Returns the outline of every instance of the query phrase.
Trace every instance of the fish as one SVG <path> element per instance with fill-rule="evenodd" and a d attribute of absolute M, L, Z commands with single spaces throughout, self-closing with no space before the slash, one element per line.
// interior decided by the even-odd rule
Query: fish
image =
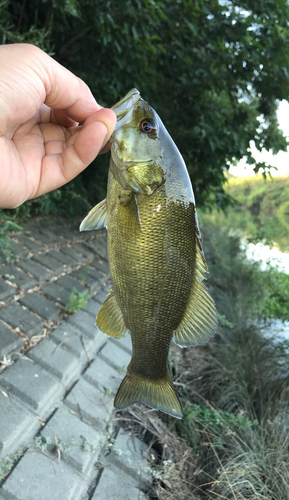
<path fill-rule="evenodd" d="M 111 338 L 121 339 L 128 329 L 132 340 L 132 357 L 114 400 L 116 410 L 124 409 L 136 403 L 142 403 L 180 419 L 184 415 L 168 369 L 168 356 L 171 339 L 182 348 L 207 342 L 214 333 L 217 326 L 217 314 L 214 302 L 203 283 L 208 271 L 202 246 L 201 236 L 196 211 L 193 189 L 185 163 L 176 145 L 156 112 L 141 96 L 137 89 L 132 89 L 125 97 L 112 107 L 117 116 L 117 125 L 110 139 L 111 151 L 106 198 L 93 208 L 80 225 L 80 231 L 107 228 L 108 259 L 112 283 L 112 287 L 96 318 L 96 326 Z"/>

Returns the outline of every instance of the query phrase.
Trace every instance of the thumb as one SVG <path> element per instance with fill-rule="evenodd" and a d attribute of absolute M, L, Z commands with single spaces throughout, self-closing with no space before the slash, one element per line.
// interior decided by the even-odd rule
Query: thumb
<path fill-rule="evenodd" d="M 82 162 L 86 165 L 91 163 L 99 153 L 101 149 L 105 146 L 114 130 L 116 123 L 116 116 L 113 110 L 105 108 L 102 108 L 88 117 L 84 123 L 80 132 L 77 136 L 74 142 L 74 148 L 77 155 Z M 73 129 L 74 129 L 79 130 L 79 126 Z"/>

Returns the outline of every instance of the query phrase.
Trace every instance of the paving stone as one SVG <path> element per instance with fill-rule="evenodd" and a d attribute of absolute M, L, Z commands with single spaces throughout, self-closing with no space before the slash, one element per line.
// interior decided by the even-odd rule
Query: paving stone
<path fill-rule="evenodd" d="M 8 284 L 1 278 L 0 279 L 0 300 L 3 301 L 8 299 L 9 298 L 13 297 L 16 293 L 16 291 L 14 287 Z"/>
<path fill-rule="evenodd" d="M 67 320 L 68 323 L 79 328 L 82 332 L 93 338 L 100 337 L 104 335 L 96 326 L 95 322 L 95 318 L 91 315 L 81 310 L 77 312 Z"/>
<path fill-rule="evenodd" d="M 75 279 L 70 275 L 66 275 L 58 279 L 57 282 L 59 285 L 71 292 L 73 288 L 75 288 L 81 293 L 86 292 L 89 290 L 82 284 L 81 284 Z"/>
<path fill-rule="evenodd" d="M 43 246 L 38 243 L 32 239 L 27 236 L 28 235 L 20 234 L 22 235 L 17 235 L 17 239 L 18 241 L 21 245 L 25 245 L 30 251 L 34 252 L 41 251 L 43 250 Z"/>
<path fill-rule="evenodd" d="M 72 247 L 68 246 L 64 246 L 60 248 L 62 252 L 68 255 L 76 261 L 74 262 L 80 263 L 85 261 L 85 256 Z"/>
<path fill-rule="evenodd" d="M 93 315 L 94 319 L 95 319 L 101 307 L 101 304 L 92 298 L 87 303 L 84 309 L 83 309 L 84 311 L 89 313 L 89 314 Z"/>
<path fill-rule="evenodd" d="M 86 259 L 92 259 L 94 254 L 94 251 L 90 248 L 88 248 L 85 244 L 79 243 L 78 244 L 74 244 L 73 248 L 77 251 L 84 255 Z"/>
<path fill-rule="evenodd" d="M 19 351 L 21 346 L 23 345 L 24 339 L 12 331 L 0 320 L 0 359 L 3 359 L 3 357 L 13 352 L 18 351 Z"/>
<path fill-rule="evenodd" d="M 53 228 L 53 230 L 46 228 L 44 228 L 40 230 L 42 234 L 43 234 L 49 237 L 51 241 L 53 241 L 58 244 L 62 244 L 66 242 L 65 238 L 59 234 L 55 233 Z"/>
<path fill-rule="evenodd" d="M 78 221 L 72 223 L 66 224 L 67 229 L 72 232 L 75 236 L 76 237 L 78 237 L 80 233 L 79 229 L 81 221 L 82 220 L 78 220 Z"/>
<path fill-rule="evenodd" d="M 90 290 L 81 284 L 70 276 L 65 276 L 60 278 L 52 283 L 42 288 L 42 292 L 49 298 L 54 301 L 58 302 L 66 307 L 69 301 L 70 295 L 74 288 L 80 293 L 87 292 Z"/>
<path fill-rule="evenodd" d="M 83 243 L 88 240 L 89 240 L 94 236 L 92 235 L 97 234 L 97 230 L 87 231 L 80 231 L 80 225 L 81 225 L 80 223 L 76 229 L 77 231 L 77 239 L 81 241 L 81 243 Z"/>
<path fill-rule="evenodd" d="M 104 302 L 107 298 L 107 293 L 105 291 L 101 290 L 101 291 L 97 293 L 94 297 L 94 300 L 98 301 L 101 304 L 105 303 Z"/>
<path fill-rule="evenodd" d="M 34 348 L 29 350 L 27 356 L 32 359 L 45 369 L 67 384 L 67 382 L 76 377 L 80 373 L 82 366 L 80 360 L 78 359 L 60 345 L 55 344 L 52 340 L 45 338 L 38 344 Z"/>
<path fill-rule="evenodd" d="M 89 245 L 93 245 L 95 251 L 101 255 L 103 254 L 105 256 L 107 252 L 107 232 L 105 229 L 102 231 L 96 231 L 91 235 L 93 236 L 88 243 Z"/>
<path fill-rule="evenodd" d="M 69 301 L 70 292 L 62 287 L 58 285 L 58 280 L 42 288 L 42 292 L 50 299 L 66 307 Z"/>
<path fill-rule="evenodd" d="M 50 247 L 57 244 L 56 243 L 56 242 L 49 237 L 49 236 L 44 233 L 40 232 L 38 227 L 36 226 L 35 230 L 31 230 L 31 234 L 32 233 L 34 238 L 38 241 L 45 245 L 46 247 Z"/>
<path fill-rule="evenodd" d="M 28 249 L 24 247 L 15 241 L 11 239 L 9 242 L 9 245 L 12 251 L 14 256 L 17 260 L 23 257 L 25 257 L 30 253 Z"/>
<path fill-rule="evenodd" d="M 64 459 L 77 470 L 82 474 L 92 468 L 96 458 L 96 453 L 99 453 L 102 443 L 102 436 L 100 432 L 80 420 L 69 411 L 64 408 L 59 408 L 44 428 L 41 434 L 45 439 L 49 438 L 53 444 L 54 443 L 55 437 L 63 443 L 65 447 L 64 455 Z"/>
<path fill-rule="evenodd" d="M 55 273 L 60 273 L 63 269 L 63 265 L 57 260 L 53 257 L 52 256 L 50 252 L 45 253 L 47 254 L 36 255 L 31 259 L 39 263 L 43 266 L 46 267 L 51 270 Z"/>
<path fill-rule="evenodd" d="M 33 277 L 37 279 L 38 281 L 43 282 L 50 279 L 52 274 L 50 270 L 31 259 L 27 260 L 24 260 L 17 263 L 17 266 L 26 271 L 30 273 Z"/>
<path fill-rule="evenodd" d="M 53 321 L 57 321 L 62 311 L 60 307 L 56 305 L 45 297 L 37 292 L 32 293 L 27 295 L 18 301 L 30 310 L 46 320 Z"/>
<path fill-rule="evenodd" d="M 6 307 L 5 307 L 0 310 L 0 318 L 7 324 L 14 328 L 19 327 L 21 332 L 22 332 L 29 337 L 36 334 L 41 334 L 44 324 L 39 318 L 32 314 L 27 310 L 23 309 L 19 303 L 13 303 Z"/>
<path fill-rule="evenodd" d="M 50 332 L 49 336 L 55 343 L 59 344 L 68 351 L 81 360 L 85 359 L 88 361 L 90 361 L 89 357 L 97 350 L 94 347 L 94 340 L 86 335 L 80 332 L 77 328 L 67 324 L 67 322 L 65 322 L 54 330 Z"/>
<path fill-rule="evenodd" d="M 96 260 L 95 258 L 95 260 L 91 262 L 90 266 L 93 267 L 98 270 L 102 272 L 106 275 L 110 274 L 109 273 L 109 266 L 107 261 L 103 259 L 99 260 Z"/>
<path fill-rule="evenodd" d="M 99 390 L 99 389 L 92 385 L 82 378 L 81 378 L 66 397 L 64 403 L 76 413 L 82 420 L 85 419 L 88 423 L 97 427 L 100 431 L 104 430 L 113 410 L 113 400 L 112 395 Z"/>
<path fill-rule="evenodd" d="M 13 395 L 20 399 L 25 405 L 39 413 L 43 414 L 54 401 L 61 395 L 64 390 L 62 384 L 45 371 L 33 361 L 29 360 L 19 359 L 7 370 L 0 374 L 0 386 L 2 386 L 9 395 Z"/>
<path fill-rule="evenodd" d="M 131 337 L 129 332 L 128 331 L 122 339 L 111 339 L 111 342 L 116 344 L 117 345 L 121 348 L 125 350 L 127 353 L 131 355 L 132 351 L 132 342 Z"/>
<path fill-rule="evenodd" d="M 74 278 L 81 282 L 83 286 L 85 283 L 86 285 L 86 280 L 88 268 L 88 266 L 86 265 L 70 273 L 70 277 Z"/>
<path fill-rule="evenodd" d="M 50 458 L 36 450 L 27 452 L 17 465 L 13 472 L 3 484 L 2 491 L 4 498 L 8 500 L 61 500 L 75 500 L 79 498 L 85 487 L 83 479 L 62 461 L 58 464 L 57 457 Z"/>
<path fill-rule="evenodd" d="M 0 459 L 6 455 L 14 452 L 18 449 L 26 442 L 32 439 L 40 425 L 39 419 L 25 408 L 12 399 L 3 395 L 3 394 L 0 390 L 0 423 L 1 421 L 0 430 Z"/>
<path fill-rule="evenodd" d="M 115 395 L 123 377 L 120 373 L 108 364 L 102 359 L 97 356 L 96 358 L 83 375 L 89 382 L 102 389 L 105 388 L 109 392 Z"/>
<path fill-rule="evenodd" d="M 146 455 L 147 445 L 137 437 L 126 432 L 122 429 L 120 429 L 111 452 L 107 460 L 117 466 L 121 471 L 125 471 L 133 476 L 137 479 L 147 480 L 151 479 L 150 469 L 146 459 Z"/>
<path fill-rule="evenodd" d="M 65 265 L 70 266 L 75 265 L 75 261 L 68 255 L 58 250 L 51 250 L 49 253 L 50 255 L 58 261 Z"/>
<path fill-rule="evenodd" d="M 87 274 L 89 275 L 97 281 L 102 283 L 103 282 L 107 280 L 107 276 L 104 272 L 100 271 L 99 270 L 92 267 L 93 266 L 88 266 Z"/>
<path fill-rule="evenodd" d="M 36 281 L 21 270 L 14 266 L 10 264 L 3 267 L 2 267 L 0 271 L 4 279 L 7 279 L 13 283 L 14 283 L 20 288 L 24 290 L 26 290 L 35 286 L 36 285 Z"/>
<path fill-rule="evenodd" d="M 140 482 L 125 473 L 121 473 L 117 467 L 108 466 L 110 467 L 105 467 L 101 475 L 99 482 L 91 500 L 144 500 L 149 498 L 138 488 Z"/>
<path fill-rule="evenodd" d="M 58 226 L 53 229 L 54 234 L 59 235 L 69 241 L 73 241 L 77 236 L 78 235 L 74 232 L 76 231 L 68 228 L 69 227 L 62 226 Z"/>
<path fill-rule="evenodd" d="M 96 270 L 94 270 L 94 276 L 89 272 L 89 268 L 85 265 L 84 267 L 74 271 L 71 274 L 71 276 L 79 280 L 83 284 L 87 285 L 90 289 L 90 290 L 94 291 L 100 288 L 100 283 L 103 282 L 105 277 L 99 273 L 98 272 L 98 275 Z"/>
<path fill-rule="evenodd" d="M 99 356 L 105 361 L 111 364 L 115 368 L 125 373 L 126 368 L 129 363 L 131 359 L 130 354 L 121 348 L 113 342 L 109 340 L 105 345 L 101 351 L 99 352 Z"/>

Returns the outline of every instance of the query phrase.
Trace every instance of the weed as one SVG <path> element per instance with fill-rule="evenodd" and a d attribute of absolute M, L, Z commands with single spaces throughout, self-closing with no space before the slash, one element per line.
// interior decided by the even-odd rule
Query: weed
<path fill-rule="evenodd" d="M 201 441 L 200 437 L 207 433 L 212 437 L 214 437 L 213 444 L 219 450 L 223 450 L 226 445 L 228 432 L 229 433 L 235 434 L 241 430 L 246 430 L 257 425 L 257 421 L 252 421 L 242 412 L 235 414 L 226 411 L 200 405 L 196 404 L 192 405 L 187 402 L 184 407 L 184 418 L 175 424 L 180 434 L 193 449 L 195 453 L 199 453 L 199 448 L 201 445 Z"/>
<path fill-rule="evenodd" d="M 24 220 L 28 219 L 34 216 L 45 215 L 59 215 L 63 217 L 74 217 L 78 215 L 82 215 L 90 209 L 91 205 L 95 199 L 90 201 L 87 200 L 87 191 L 80 179 L 76 179 L 59 189 L 43 195 L 35 199 L 29 200 L 24 203 L 15 209 L 6 211 L 8 215 L 15 216 L 19 219 Z"/>
<path fill-rule="evenodd" d="M 16 232 L 21 231 L 24 229 L 22 227 L 11 220 L 6 216 L 5 215 L 4 222 L 0 227 L 0 249 L 6 258 L 7 262 L 14 262 L 15 258 L 14 253 L 11 247 L 10 240 L 8 233 L 14 231 Z"/>
<path fill-rule="evenodd" d="M 79 292 L 74 286 L 70 294 L 66 310 L 68 314 L 73 314 L 78 311 L 85 307 L 87 302 L 90 298 L 91 294 L 87 292 Z"/>
<path fill-rule="evenodd" d="M 18 451 L 5 457 L 1 460 L 0 461 L 0 482 L 7 476 L 15 464 L 21 457 L 25 452 L 27 445 L 23 445 Z"/>
<path fill-rule="evenodd" d="M 16 463 L 24 454 L 27 450 L 33 451 L 33 447 L 39 450 L 43 453 L 46 453 L 50 451 L 58 456 L 59 459 L 73 448 L 77 448 L 82 451 L 91 453 L 96 451 L 97 448 L 84 437 L 80 435 L 79 440 L 72 440 L 68 443 L 63 441 L 56 436 L 52 437 L 43 437 L 38 434 L 31 442 L 27 442 L 22 445 L 17 452 L 8 455 L 1 460 L 0 461 L 0 482 L 7 476 Z"/>
<path fill-rule="evenodd" d="M 45 439 L 40 436 L 36 436 L 34 439 L 34 443 L 35 447 L 39 449 L 43 452 L 47 451 L 48 446 L 52 444 L 52 440 L 49 438 L 45 438 Z"/>
<path fill-rule="evenodd" d="M 92 452 L 94 449 L 93 445 L 90 443 L 89 442 L 84 436 L 80 436 L 81 441 L 80 446 L 81 450 L 88 452 Z"/>
<path fill-rule="evenodd" d="M 243 441 L 235 442 L 230 454 L 226 459 L 222 461 L 222 471 L 219 477 L 219 481 L 217 491 L 226 498 L 232 498 L 232 490 L 236 499 L 257 500 L 282 500 L 289 498 L 289 480 L 288 457 L 289 452 L 288 435 L 288 425 L 280 416 L 271 421 L 269 420 L 261 426 L 256 426 L 253 431 L 245 433 L 243 437 Z"/>
<path fill-rule="evenodd" d="M 87 275 L 88 271 L 88 265 L 86 265 L 83 270 L 81 282 L 82 285 L 85 285 Z"/>

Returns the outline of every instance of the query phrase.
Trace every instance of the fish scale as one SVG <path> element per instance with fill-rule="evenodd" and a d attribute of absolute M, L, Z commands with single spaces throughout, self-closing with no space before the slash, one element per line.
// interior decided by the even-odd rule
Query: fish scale
<path fill-rule="evenodd" d="M 178 418 L 182 418 L 182 410 L 167 368 L 167 362 L 171 338 L 182 347 L 202 343 L 208 340 L 216 329 L 217 317 L 215 306 L 203 283 L 207 269 L 204 257 L 196 214 L 194 195 L 185 164 L 177 148 L 157 114 L 140 96 L 134 88 L 124 99 L 114 106 L 118 119 L 116 128 L 111 138 L 111 156 L 108 180 L 107 198 L 90 212 L 81 225 L 81 230 L 89 230 L 106 226 L 108 231 L 108 256 L 113 288 L 97 316 L 97 325 L 105 333 L 115 338 L 121 338 L 127 329 L 131 333 L 133 349 L 131 361 L 115 398 L 115 408 L 120 409 L 141 402 Z"/>

